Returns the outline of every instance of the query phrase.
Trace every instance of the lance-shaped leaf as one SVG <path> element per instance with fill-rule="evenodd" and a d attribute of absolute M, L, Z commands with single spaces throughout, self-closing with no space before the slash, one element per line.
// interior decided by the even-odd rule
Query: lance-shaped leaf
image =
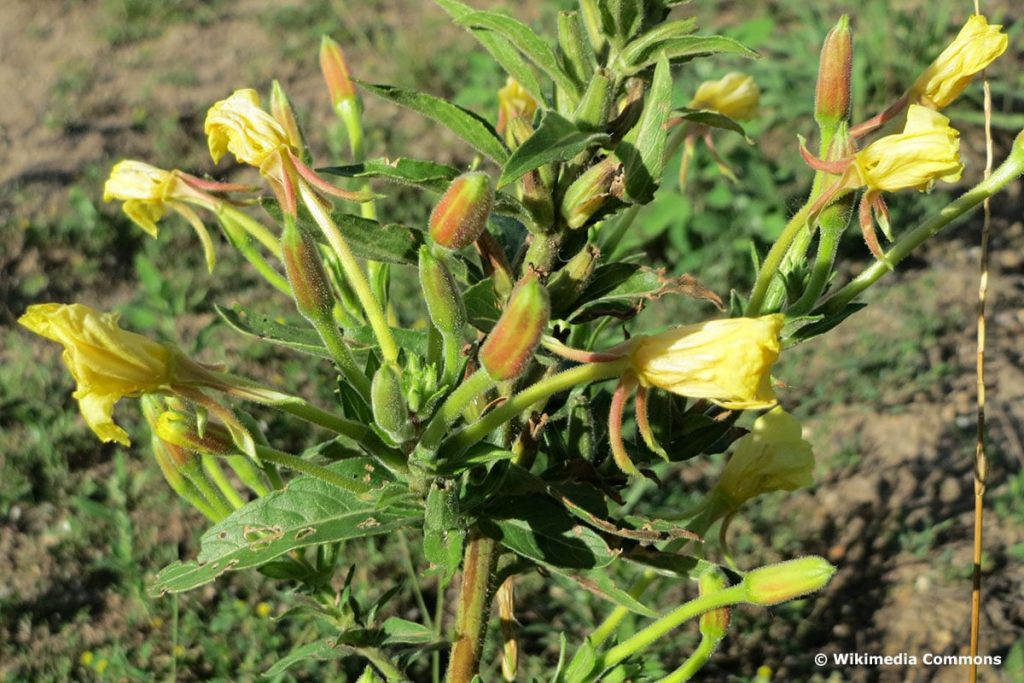
<path fill-rule="evenodd" d="M 607 566 L 614 560 L 615 554 L 596 531 L 577 522 L 566 510 L 548 498 L 535 495 L 506 497 L 488 508 L 488 513 L 477 522 L 482 532 L 516 553 L 536 562 L 557 567 L 580 569 L 590 569 Z"/>
<path fill-rule="evenodd" d="M 580 304 L 569 320 L 575 324 L 605 316 L 627 319 L 636 315 L 648 301 L 655 300 L 670 294 L 679 294 L 708 301 L 721 310 L 724 308 L 721 300 L 716 294 L 690 275 L 674 277 L 666 276 L 663 269 L 653 269 L 633 264 L 618 263 L 598 268 L 593 279 L 579 299 Z"/>
<path fill-rule="evenodd" d="M 256 567 L 299 548 L 389 533 L 410 523 L 411 519 L 392 509 L 377 509 L 374 492 L 355 494 L 313 477 L 303 476 L 290 481 L 286 488 L 252 501 L 209 529 L 201 538 L 201 550 L 196 561 L 174 563 L 160 572 L 149 589 L 152 595 L 190 590 L 209 582 L 225 572 Z M 331 471 L 358 482 L 378 476 L 377 486 L 381 485 L 378 468 L 368 473 L 367 466 L 373 467 L 367 458 L 354 458 L 328 466 Z"/>
<path fill-rule="evenodd" d="M 491 124 L 473 112 L 428 94 L 395 86 L 368 83 L 361 81 L 357 81 L 360 87 L 367 91 L 401 106 L 417 112 L 443 125 L 482 154 L 500 164 L 504 164 L 508 159 L 509 151 Z"/>
<path fill-rule="evenodd" d="M 623 58 L 624 67 L 627 73 L 636 73 L 655 63 L 663 54 L 674 63 L 684 62 L 699 57 L 715 54 L 734 54 L 749 58 L 759 58 L 759 54 L 733 39 L 722 36 L 683 36 L 669 39 L 657 44 L 649 50 L 638 50 L 633 61 L 628 62 Z"/>
<path fill-rule="evenodd" d="M 738 133 L 744 137 L 748 143 L 753 143 L 742 126 L 734 120 L 716 111 L 712 110 L 681 108 L 671 112 L 671 119 L 681 119 L 705 126 L 727 130 Z"/>
<path fill-rule="evenodd" d="M 319 168 L 318 172 L 344 177 L 357 178 L 379 178 L 400 184 L 418 187 L 437 193 L 443 192 L 454 178 L 460 174 L 459 170 L 450 166 L 430 161 L 402 158 L 394 159 L 380 158 L 357 164 Z"/>
<path fill-rule="evenodd" d="M 457 23 L 472 28 L 487 29 L 507 40 L 553 80 L 557 86 L 575 100 L 579 97 L 579 89 L 574 81 L 562 68 L 553 49 L 528 26 L 516 19 L 500 13 L 485 11 L 476 11 L 458 18 Z"/>
<path fill-rule="evenodd" d="M 575 124 L 553 111 L 547 111 L 536 131 L 514 151 L 506 164 L 498 181 L 499 188 L 517 180 L 528 172 L 552 162 L 568 160 L 587 149 L 594 146 L 605 144 L 611 139 L 607 134 L 582 131 Z"/>
<path fill-rule="evenodd" d="M 613 580 L 605 569 L 596 570 L 578 573 L 566 572 L 554 568 L 555 573 L 566 578 L 591 593 L 618 606 L 645 617 L 652 618 L 657 617 L 658 613 L 645 605 L 632 596 L 625 590 L 616 586 Z"/>
<path fill-rule="evenodd" d="M 271 668 L 264 672 L 264 676 L 268 678 L 275 678 L 281 676 L 290 668 L 306 660 L 325 661 L 344 658 L 353 654 L 351 649 L 339 645 L 337 637 L 326 637 L 313 642 L 300 645 L 294 648 L 286 655 L 277 660 Z"/>
<path fill-rule="evenodd" d="M 650 89 L 645 98 L 643 112 L 639 121 L 616 148 L 616 154 L 624 166 L 625 188 L 627 196 L 632 202 L 643 204 L 650 202 L 663 174 L 665 163 L 664 152 L 667 136 L 666 125 L 671 104 L 672 82 L 669 64 L 665 57 L 660 57 L 655 69 Z"/>
<path fill-rule="evenodd" d="M 542 89 L 532 69 L 516 48 L 503 36 L 489 29 L 469 27 L 469 30 L 509 75 L 517 81 L 539 103 L 545 102 Z M 455 20 L 459 21 L 476 11 L 471 7 L 457 0 L 435 0 L 435 2 Z"/>
<path fill-rule="evenodd" d="M 627 65 L 637 64 L 649 59 L 652 64 L 659 51 L 663 49 L 670 41 L 690 36 L 698 28 L 694 17 L 662 23 L 630 42 L 622 51 L 620 58 Z"/>
<path fill-rule="evenodd" d="M 240 306 L 236 306 L 230 309 L 214 304 L 215 310 L 228 325 L 237 331 L 281 346 L 327 359 L 331 358 L 318 334 L 310 326 L 299 326 L 282 323 L 264 314 L 252 312 Z"/>
<path fill-rule="evenodd" d="M 463 299 L 466 309 L 467 319 L 472 326 L 482 332 L 487 333 L 493 328 L 501 314 L 501 311 L 491 278 L 485 278 L 467 289 L 463 294 Z"/>

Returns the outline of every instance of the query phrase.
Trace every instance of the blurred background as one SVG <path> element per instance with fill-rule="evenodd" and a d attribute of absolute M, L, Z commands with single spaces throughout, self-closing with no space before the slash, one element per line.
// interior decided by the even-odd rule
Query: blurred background
<path fill-rule="evenodd" d="M 246 347 L 217 319 L 212 306 L 238 304 L 291 316 L 292 303 L 266 287 L 220 239 L 217 268 L 210 276 L 191 228 L 170 216 L 154 241 L 102 200 L 102 184 L 114 161 L 128 157 L 230 180 L 252 179 L 245 168 L 211 165 L 201 127 L 208 105 L 242 86 L 268 93 L 271 79 L 279 78 L 296 107 L 317 164 L 344 162 L 346 149 L 328 146 L 334 121 L 316 60 L 322 33 L 340 41 L 357 78 L 419 88 L 496 119 L 496 92 L 505 79 L 483 50 L 430 2 L 390 0 L 32 0 L 6 0 L 0 4 L 0 366 L 0 681 L 129 680 L 253 680 L 296 645 L 320 635 L 303 617 L 278 619 L 294 602 L 257 574 L 230 575 L 192 594 L 152 599 L 145 584 L 162 565 L 195 555 L 204 520 L 172 495 L 152 460 L 136 406 L 126 401 L 117 418 L 133 432 L 134 449 L 100 444 L 81 422 L 57 348 L 17 327 L 14 321 L 31 302 L 74 301 L 122 312 L 125 327 L 178 344 L 189 353 L 277 383 L 316 387 L 326 369 L 282 350 Z M 962 681 L 963 668 L 817 669 L 814 652 L 963 654 L 968 637 L 974 448 L 974 367 L 979 215 L 943 233 L 866 297 L 873 304 L 834 332 L 786 353 L 778 369 L 783 404 L 805 421 L 818 457 L 815 486 L 792 496 L 765 496 L 732 525 L 733 550 L 741 567 L 811 553 L 828 556 L 841 569 L 825 593 L 769 611 L 737 609 L 731 634 L 707 671 L 707 680 L 749 681 L 766 665 L 776 681 Z M 736 186 L 722 177 L 706 154 L 698 151 L 685 195 L 677 190 L 673 163 L 659 198 L 639 217 L 626 241 L 672 274 L 691 273 L 721 294 L 750 287 L 749 244 L 764 251 L 805 196 L 812 174 L 798 158 L 795 135 L 815 132 L 811 111 L 820 40 L 843 12 L 849 12 L 856 35 L 855 121 L 872 115 L 901 92 L 954 35 L 974 7 L 968 0 L 748 1 L 685 4 L 678 13 L 698 16 L 703 31 L 735 37 L 764 55 L 757 63 L 730 58 L 703 60 L 677 75 L 677 105 L 686 105 L 699 82 L 737 69 L 753 74 L 763 91 L 761 116 L 748 126 L 754 146 L 731 134 L 717 135 L 718 148 L 741 178 Z M 1003 656 L 1004 667 L 982 670 L 982 681 L 1024 681 L 1024 205 L 1018 183 L 993 203 L 989 336 L 990 487 L 985 541 L 982 652 Z M 552 671 L 562 631 L 575 642 L 608 611 L 607 604 L 559 580 L 533 576 L 517 586 L 525 681 Z M 365 99 L 370 156 L 408 156 L 467 166 L 472 151 L 432 123 L 380 101 Z M 1024 123 L 1024 22 L 1012 0 L 987 0 L 982 9 L 1010 34 L 1010 49 L 991 69 L 997 162 Z M 980 179 L 985 159 L 979 83 L 946 112 L 961 132 L 966 171 L 960 186 L 892 199 L 893 225 L 897 234 Z M 653 514 L 671 514 L 717 479 L 720 457 L 682 467 L 661 489 L 640 486 L 633 498 Z M 386 540 L 346 548 L 360 584 L 371 593 L 401 571 L 401 554 Z M 571 0 L 471 1 L 480 9 L 505 9 L 551 36 L 557 11 L 573 7 Z M 384 220 L 424 226 L 431 198 L 391 185 L 380 207 Z M 362 668 L 353 660 L 295 666 L 283 680 L 344 680 Z M 665 298 L 643 314 L 641 324 L 653 326 L 695 321 L 699 311 Z M 276 443 L 299 449 L 310 437 L 268 412 L 259 414 Z M 665 671 L 673 669 L 697 641 L 689 630 L 662 644 Z M 870 262 L 855 229 L 843 246 L 844 277 Z M 690 586 L 664 587 L 660 607 L 680 602 Z M 392 605 L 399 614 L 417 617 L 408 589 Z M 413 275 L 396 269 L 396 289 L 413 293 Z M 420 311 L 398 311 L 410 323 Z"/>

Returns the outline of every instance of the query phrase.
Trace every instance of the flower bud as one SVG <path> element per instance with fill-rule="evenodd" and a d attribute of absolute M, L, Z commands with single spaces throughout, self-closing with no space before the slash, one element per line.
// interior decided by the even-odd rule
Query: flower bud
<path fill-rule="evenodd" d="M 590 80 L 596 61 L 593 49 L 586 35 L 586 28 L 578 13 L 574 11 L 563 11 L 558 13 L 558 38 L 559 50 L 565 67 L 575 81 L 580 84 L 585 84 Z"/>
<path fill-rule="evenodd" d="M 332 313 L 335 302 L 331 287 L 315 242 L 311 236 L 297 226 L 294 220 L 286 220 L 282 236 L 282 255 L 287 275 L 297 307 L 301 314 L 313 323 L 333 323 Z"/>
<path fill-rule="evenodd" d="M 944 108 L 954 101 L 970 83 L 974 76 L 988 66 L 1006 50 L 1008 45 L 1008 36 L 1001 31 L 1002 25 L 989 25 L 986 17 L 982 15 L 972 15 L 954 40 L 919 77 L 910 90 L 910 101 L 935 109 Z"/>
<path fill-rule="evenodd" d="M 342 50 L 339 44 L 328 36 L 324 35 L 322 39 L 319 57 L 321 70 L 326 82 L 334 108 L 339 111 L 347 107 L 359 107 L 359 99 L 358 94 L 351 80 L 349 69 Z"/>
<path fill-rule="evenodd" d="M 472 244 L 485 230 L 494 199 L 494 192 L 487 174 L 482 172 L 469 172 L 454 179 L 435 207 L 430 217 L 429 226 L 430 235 L 437 244 L 452 250 L 457 250 Z"/>
<path fill-rule="evenodd" d="M 413 431 L 402 385 L 398 372 L 391 364 L 384 363 L 377 371 L 374 376 L 371 387 L 371 405 L 375 423 L 382 430 L 399 443 L 406 441 L 413 436 Z"/>
<path fill-rule="evenodd" d="M 271 99 L 271 114 L 283 128 L 291 145 L 300 150 L 304 149 L 303 137 L 290 102 L 279 82 L 275 79 L 272 84 Z"/>
<path fill-rule="evenodd" d="M 716 111 L 737 121 L 745 121 L 753 118 L 758 114 L 760 90 L 752 77 L 738 72 L 731 72 L 719 80 L 702 82 L 688 106 L 693 109 L 707 109 Z"/>
<path fill-rule="evenodd" d="M 559 318 L 573 310 L 573 306 L 586 287 L 597 265 L 600 255 L 600 251 L 596 246 L 588 244 L 569 260 L 567 264 L 553 275 L 548 284 L 548 289 L 552 302 L 552 314 L 554 318 Z"/>
<path fill-rule="evenodd" d="M 724 638 L 727 633 L 730 620 L 730 609 L 723 607 L 704 613 L 699 620 L 699 631 L 703 637 L 717 642 Z M 716 571 L 703 574 L 698 579 L 701 596 L 721 591 L 727 587 L 727 583 L 721 572 Z"/>
<path fill-rule="evenodd" d="M 157 436 L 166 443 L 186 450 L 217 455 L 229 455 L 237 452 L 228 430 L 217 424 L 206 424 L 201 435 L 196 421 L 185 414 L 172 411 L 165 411 L 159 417 L 155 430 Z"/>
<path fill-rule="evenodd" d="M 547 290 L 539 281 L 535 273 L 530 273 L 516 285 L 502 314 L 480 349 L 479 356 L 480 362 L 493 380 L 500 381 L 515 379 L 525 372 L 546 329 L 550 316 L 550 302 Z"/>
<path fill-rule="evenodd" d="M 466 322 L 466 312 L 460 289 L 450 271 L 443 261 L 432 254 L 429 247 L 424 244 L 419 251 L 419 279 L 431 321 L 442 335 L 457 337 L 461 335 Z"/>
<path fill-rule="evenodd" d="M 607 70 L 600 69 L 592 77 L 573 115 L 574 121 L 581 130 L 602 130 L 608 122 L 611 109 L 613 88 L 611 76 Z"/>
<path fill-rule="evenodd" d="M 622 164 L 615 156 L 609 156 L 587 170 L 569 186 L 564 195 L 561 206 L 561 215 L 570 229 L 577 229 L 584 226 L 605 204 L 611 196 L 612 185 L 620 173 Z"/>
<path fill-rule="evenodd" d="M 815 100 L 815 116 L 820 125 L 830 124 L 835 125 L 841 121 L 848 120 L 850 115 L 853 53 L 853 42 L 848 17 L 844 14 L 829 32 L 823 44 L 821 52 Z"/>
<path fill-rule="evenodd" d="M 763 566 L 746 573 L 742 584 L 746 590 L 747 602 L 763 606 L 770 606 L 782 603 L 816 591 L 826 586 L 836 569 L 822 557 L 808 556 L 772 565 Z"/>

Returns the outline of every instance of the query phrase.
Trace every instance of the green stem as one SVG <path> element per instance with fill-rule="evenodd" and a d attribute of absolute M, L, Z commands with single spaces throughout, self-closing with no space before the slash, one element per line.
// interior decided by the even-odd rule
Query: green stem
<path fill-rule="evenodd" d="M 240 495 L 233 487 L 219 464 L 212 456 L 205 454 L 201 456 L 203 468 L 216 485 L 226 499 L 235 510 L 245 505 L 245 502 Z"/>
<path fill-rule="evenodd" d="M 233 513 L 233 508 L 223 496 L 210 482 L 197 460 L 181 468 L 183 474 L 199 491 L 206 500 L 218 520 L 223 519 Z"/>
<path fill-rule="evenodd" d="M 410 581 L 417 606 L 421 613 L 424 624 L 427 628 L 433 630 L 434 628 L 432 616 L 430 611 L 427 607 L 424 597 L 419 585 L 420 578 L 416 571 L 412 556 L 407 539 L 403 531 L 399 530 L 396 534 L 398 543 L 401 553 L 404 567 L 408 575 Z"/>
<path fill-rule="evenodd" d="M 748 317 L 757 317 L 760 313 L 768 290 L 793 241 L 805 228 L 812 203 L 808 202 L 791 218 L 763 261 L 750 296 L 745 313 Z"/>
<path fill-rule="evenodd" d="M 884 255 L 826 301 L 816 312 L 828 315 L 840 312 L 861 293 L 880 279 L 922 243 L 948 225 L 977 207 L 985 200 L 1003 189 L 1024 172 L 1024 131 L 1016 137 L 1009 156 L 990 176 L 946 206 L 939 212 L 900 237 Z"/>
<path fill-rule="evenodd" d="M 629 358 L 624 358 L 619 360 L 602 363 L 592 363 L 574 367 L 547 378 L 525 389 L 511 397 L 501 405 L 476 422 L 467 426 L 451 438 L 450 442 L 452 455 L 460 454 L 506 422 L 514 418 L 535 404 L 554 394 L 568 390 L 580 384 L 605 380 L 620 376 L 629 367 Z"/>
<path fill-rule="evenodd" d="M 305 182 L 300 182 L 299 187 L 304 203 L 316 222 L 320 227 L 338 258 L 348 284 L 352 287 L 365 313 L 379 345 L 383 357 L 386 362 L 396 362 L 399 350 L 387 321 L 380 303 L 374 295 L 364 272 L 340 230 L 313 191 Z"/>
<path fill-rule="evenodd" d="M 456 335 L 442 334 L 443 370 L 442 381 L 442 385 L 452 385 L 456 381 L 458 372 L 461 362 L 461 341 Z"/>
<path fill-rule="evenodd" d="M 697 597 L 666 614 L 631 637 L 598 656 L 592 672 L 599 672 L 622 661 L 633 654 L 645 649 L 687 621 L 713 609 L 730 606 L 746 600 L 746 587 L 739 584 L 732 587 Z"/>
<path fill-rule="evenodd" d="M 301 399 L 297 399 L 293 401 L 289 401 L 278 404 L 272 404 L 279 409 L 314 424 L 348 437 L 356 441 L 364 440 L 370 434 L 370 430 L 360 423 L 342 418 L 314 406 Z"/>
<path fill-rule="evenodd" d="M 223 202 L 217 209 L 218 217 L 222 220 L 229 220 L 236 223 L 265 247 L 278 259 L 282 259 L 282 249 L 278 238 L 274 235 L 264 225 L 236 207 Z"/>
<path fill-rule="evenodd" d="M 243 484 L 253 491 L 256 495 L 261 497 L 267 495 L 270 491 L 263 480 L 261 475 L 261 471 L 249 457 L 240 455 L 235 455 L 226 457 L 229 466 L 235 473 Z"/>
<path fill-rule="evenodd" d="M 461 383 L 448 397 L 435 414 L 424 431 L 420 440 L 420 447 L 429 450 L 435 449 L 443 439 L 449 426 L 457 420 L 467 405 L 493 386 L 494 382 L 482 367 Z"/>
<path fill-rule="evenodd" d="M 463 574 L 460 591 L 454 638 L 447 680 L 451 683 L 470 683 L 477 676 L 486 628 L 491 592 L 491 577 L 496 561 L 495 541 L 474 531 L 473 537 L 468 541 L 464 554 Z"/>
<path fill-rule="evenodd" d="M 810 311 L 817 302 L 831 278 L 834 263 L 840 240 L 845 224 L 838 230 L 825 227 L 824 215 L 820 224 L 818 245 L 814 264 L 805 290 L 799 299 L 788 308 L 787 314 L 794 317 L 803 315 Z M 844 213 L 843 218 L 848 219 L 849 215 Z M 833 205 L 830 209 L 841 208 Z"/>
<path fill-rule="evenodd" d="M 334 319 L 318 321 L 311 321 L 339 369 L 349 383 L 368 404 L 370 393 L 370 381 L 359 368 Z"/>
<path fill-rule="evenodd" d="M 357 479 L 350 479 L 319 465 L 310 462 L 301 458 L 267 446 L 257 445 L 256 451 L 260 459 L 310 476 L 356 494 L 366 493 L 370 489 Z"/>
<path fill-rule="evenodd" d="M 707 662 L 716 649 L 719 641 L 713 638 L 703 637 L 696 649 L 681 666 L 667 676 L 661 679 L 659 683 L 684 683 L 692 678 Z"/>
<path fill-rule="evenodd" d="M 361 647 L 359 648 L 354 648 L 357 653 L 369 660 L 374 667 L 376 667 L 389 683 L 393 682 L 397 683 L 408 679 L 397 666 L 395 666 L 383 652 L 379 648 L 373 647 Z"/>

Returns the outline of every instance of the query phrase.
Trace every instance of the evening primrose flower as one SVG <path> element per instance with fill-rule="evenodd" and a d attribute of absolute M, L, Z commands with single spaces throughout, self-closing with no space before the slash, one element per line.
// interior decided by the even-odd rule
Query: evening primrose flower
<path fill-rule="evenodd" d="M 140 395 L 165 390 L 172 380 L 171 366 L 172 350 L 143 336 L 120 329 L 118 313 L 102 313 L 82 304 L 40 304 L 31 306 L 17 321 L 33 332 L 64 346 L 63 359 L 77 384 L 74 394 L 86 423 L 102 441 L 131 445 L 127 433 L 112 421 L 113 406 L 123 397 Z"/>
<path fill-rule="evenodd" d="M 746 501 L 758 495 L 769 492 L 783 490 L 789 491 L 808 486 L 812 483 L 812 473 L 815 462 L 811 444 L 803 439 L 801 424 L 779 406 L 755 420 L 751 432 L 735 442 L 733 454 L 722 473 L 717 489 L 726 496 L 733 509 L 737 509 Z"/>
<path fill-rule="evenodd" d="M 760 90 L 752 76 L 733 71 L 719 80 L 702 82 L 688 107 L 692 109 L 708 109 L 716 111 L 737 121 L 745 121 L 754 118 L 758 113 Z"/>
<path fill-rule="evenodd" d="M 910 91 L 910 100 L 934 109 L 944 108 L 957 98 L 970 83 L 974 75 L 983 70 L 1004 52 L 1008 45 L 1008 36 L 1001 32 L 1002 25 L 990 25 L 984 15 L 972 15 L 954 40 L 916 80 Z"/>
<path fill-rule="evenodd" d="M 678 395 L 706 399 L 731 410 L 759 409 L 773 406 L 776 401 L 770 382 L 770 371 L 780 352 L 779 334 L 785 321 L 781 313 L 755 318 L 736 318 L 712 321 L 679 327 L 654 336 L 640 337 L 634 340 L 630 356 L 633 371 L 642 386 L 659 388 Z"/>
<path fill-rule="evenodd" d="M 505 86 L 498 91 L 499 111 L 496 129 L 499 134 L 504 133 L 509 123 L 517 117 L 522 117 L 531 123 L 538 106 L 537 102 L 527 90 L 517 81 L 513 77 L 508 77 Z"/>

